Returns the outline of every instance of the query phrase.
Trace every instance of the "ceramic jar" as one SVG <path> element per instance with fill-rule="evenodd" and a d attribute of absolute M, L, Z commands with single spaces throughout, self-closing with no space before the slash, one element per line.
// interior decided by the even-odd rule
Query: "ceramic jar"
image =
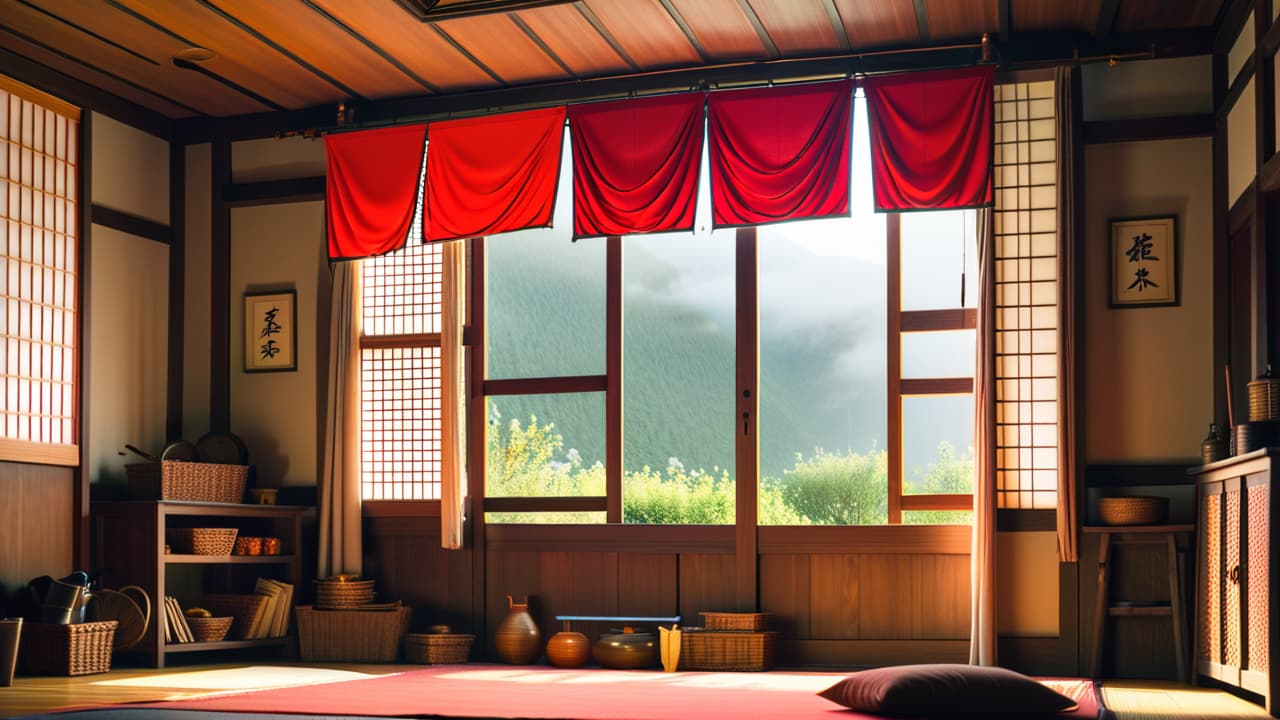
<path fill-rule="evenodd" d="M 636 669 L 653 667 L 659 663 L 659 651 L 657 639 L 654 633 L 625 631 L 624 632 L 604 635 L 593 646 L 593 655 L 597 663 L 603 667 L 615 669 Z"/>
<path fill-rule="evenodd" d="M 541 634 L 528 609 L 528 603 L 514 603 L 512 596 L 507 595 L 510 611 L 495 630 L 495 647 L 500 658 L 505 662 L 512 664 L 526 665 L 535 662 L 541 653 Z"/>
<path fill-rule="evenodd" d="M 553 666 L 563 668 L 574 668 L 584 666 L 591 658 L 591 643 L 585 635 L 579 632 L 566 630 L 558 633 L 550 638 L 546 647 L 547 661 Z"/>

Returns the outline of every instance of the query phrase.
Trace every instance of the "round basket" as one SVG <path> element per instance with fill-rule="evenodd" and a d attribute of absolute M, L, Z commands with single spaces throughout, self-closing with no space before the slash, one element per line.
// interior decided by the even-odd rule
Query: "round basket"
<path fill-rule="evenodd" d="M 223 617 L 187 617 L 186 621 L 191 630 L 196 642 L 216 642 L 224 640 L 235 618 L 231 616 Z"/>
<path fill-rule="evenodd" d="M 1167 520 L 1169 501 L 1168 497 L 1148 496 L 1136 496 L 1132 497 L 1117 497 L 1099 498 L 1098 509 L 1101 521 L 1108 525 L 1141 525 L 1158 524 Z"/>
<path fill-rule="evenodd" d="M 1249 421 L 1254 422 L 1274 420 L 1280 420 L 1280 378 L 1272 377 L 1270 367 L 1265 372 L 1255 380 L 1248 383 Z"/>
<path fill-rule="evenodd" d="M 238 530 L 234 528 L 172 528 L 168 530 L 170 542 L 177 553 L 187 553 L 199 555 L 231 555 Z"/>
<path fill-rule="evenodd" d="M 316 580 L 316 596 L 315 607 L 325 609 L 350 608 L 371 603 L 374 597 L 374 580 L 354 580 L 344 581 Z"/>

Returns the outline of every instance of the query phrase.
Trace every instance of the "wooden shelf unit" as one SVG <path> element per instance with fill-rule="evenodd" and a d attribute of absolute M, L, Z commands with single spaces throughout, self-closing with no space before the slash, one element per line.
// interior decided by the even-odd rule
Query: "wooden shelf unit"
<path fill-rule="evenodd" d="M 91 509 L 91 535 L 93 566 L 106 588 L 134 584 L 147 591 L 153 606 L 151 623 L 143 639 L 134 650 L 144 654 L 153 667 L 164 667 L 165 654 L 263 647 L 285 646 L 286 638 L 195 643 L 165 643 L 163 597 L 171 593 L 169 573 L 183 567 L 198 568 L 203 574 L 199 597 L 178 597 L 185 609 L 201 600 L 204 592 L 252 593 L 254 576 L 263 575 L 293 584 L 297 593 L 300 581 L 301 517 L 308 507 L 169 501 L 94 502 Z M 242 535 L 280 537 L 282 554 L 270 556 L 165 554 L 166 529 L 180 527 L 237 527 Z"/>

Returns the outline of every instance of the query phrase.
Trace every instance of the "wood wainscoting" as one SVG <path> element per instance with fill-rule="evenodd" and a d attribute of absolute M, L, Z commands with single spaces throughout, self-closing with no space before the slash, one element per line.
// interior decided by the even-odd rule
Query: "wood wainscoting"
<path fill-rule="evenodd" d="M 46 575 L 60 577 L 73 570 L 75 527 L 77 521 L 75 485 L 77 481 L 74 468 L 0 461 L 0 605 L 4 599 L 33 578 Z"/>
<path fill-rule="evenodd" d="M 439 517 L 420 515 L 413 517 L 366 516 L 364 573 L 377 579 L 380 596 L 399 599 L 415 607 L 414 628 L 445 622 L 457 632 L 483 632 L 496 626 L 508 611 L 507 595 L 531 599 L 530 608 L 545 638 L 558 631 L 555 614 L 683 616 L 685 624 L 698 624 L 698 612 L 736 610 L 735 528 L 731 526 L 639 526 L 487 525 L 483 578 L 476 578 L 473 550 L 447 551 L 440 548 Z M 968 527 L 876 526 L 868 527 L 759 528 L 758 609 L 772 613 L 774 626 L 782 635 L 776 661 L 787 666 L 848 666 L 914 662 L 964 661 L 967 657 L 970 615 Z M 473 582 L 481 579 L 483 607 L 474 608 Z M 495 659 L 491 637 L 483 645 L 485 658 Z"/>

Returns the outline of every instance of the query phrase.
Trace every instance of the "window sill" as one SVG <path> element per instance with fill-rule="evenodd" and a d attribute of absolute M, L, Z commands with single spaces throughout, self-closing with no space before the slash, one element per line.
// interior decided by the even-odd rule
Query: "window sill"
<path fill-rule="evenodd" d="M 38 443 L 8 439 L 0 439 L 0 461 L 75 467 L 80 465 L 80 454 L 78 445 Z"/>

